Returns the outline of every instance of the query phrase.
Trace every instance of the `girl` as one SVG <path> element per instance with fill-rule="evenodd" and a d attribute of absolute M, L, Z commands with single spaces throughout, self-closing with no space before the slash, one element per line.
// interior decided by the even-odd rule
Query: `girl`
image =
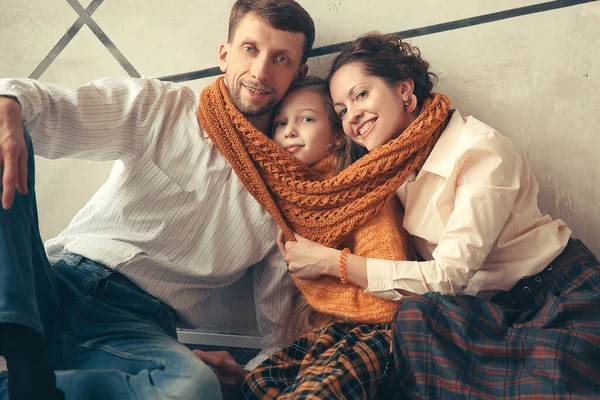
<path fill-rule="evenodd" d="M 365 294 L 362 288 L 330 278 L 309 280 L 295 280 L 299 289 L 280 323 L 282 344 L 287 345 L 301 337 L 294 346 L 277 353 L 247 378 L 249 382 L 259 380 L 264 382 L 275 376 L 268 384 L 243 389 L 247 399 L 259 399 L 292 396 L 302 393 L 307 396 L 343 397 L 348 387 L 355 386 L 357 377 L 365 381 L 359 384 L 369 396 L 377 395 L 381 382 L 385 381 L 385 369 L 390 359 L 391 333 L 389 323 L 397 307 L 396 303 Z M 273 114 L 273 140 L 299 160 L 328 177 L 335 175 L 347 166 L 352 158 L 357 158 L 347 148 L 339 119 L 335 113 L 326 82 L 318 78 L 309 77 L 294 84 Z M 377 255 L 398 260 L 414 260 L 409 236 L 401 226 L 402 210 L 396 199 L 392 198 L 379 213 L 350 234 L 341 247 L 351 248 L 356 253 L 373 257 Z M 300 274 L 296 278 L 313 278 Z M 329 377 L 324 381 L 320 378 L 323 374 Z M 365 355 L 369 355 L 369 361 L 364 361 Z"/>
<path fill-rule="evenodd" d="M 431 141 L 434 145 L 412 168 L 409 178 L 396 192 L 405 209 L 404 226 L 412 236 L 423 262 L 392 261 L 347 255 L 298 236 L 280 246 L 291 271 L 295 273 L 340 277 L 339 260 L 344 259 L 347 280 L 380 297 L 402 302 L 393 323 L 396 386 L 404 398 L 516 398 L 520 396 L 555 396 L 598 395 L 600 379 L 600 265 L 592 253 L 579 241 L 570 239 L 571 232 L 564 222 L 540 214 L 537 203 L 538 186 L 523 154 L 505 137 L 473 117 L 462 117 L 458 110 L 448 112 L 448 101 L 445 96 L 431 93 L 434 78 L 418 50 L 394 35 L 368 34 L 358 39 L 336 57 L 329 76 L 331 95 L 347 136 L 371 153 L 382 154 L 391 148 L 404 152 L 416 141 Z M 434 122 L 440 114 L 447 116 L 441 125 Z"/>

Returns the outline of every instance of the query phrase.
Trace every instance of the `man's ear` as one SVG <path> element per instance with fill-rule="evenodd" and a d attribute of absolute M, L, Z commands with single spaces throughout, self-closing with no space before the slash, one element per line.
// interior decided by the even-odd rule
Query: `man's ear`
<path fill-rule="evenodd" d="M 296 78 L 296 79 L 305 78 L 308 72 L 308 65 L 306 64 L 302 64 L 299 68 Z"/>
<path fill-rule="evenodd" d="M 225 43 L 220 45 L 218 55 L 218 62 L 220 70 L 224 73 L 228 72 L 227 71 L 228 61 L 228 55 L 230 47 L 229 48 L 229 43 Z"/>

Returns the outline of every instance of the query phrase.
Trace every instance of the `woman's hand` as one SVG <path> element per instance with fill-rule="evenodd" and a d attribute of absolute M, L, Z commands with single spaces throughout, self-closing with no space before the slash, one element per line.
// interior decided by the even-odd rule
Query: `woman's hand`
<path fill-rule="evenodd" d="M 294 234 L 296 241 L 285 241 L 281 230 L 278 235 L 277 243 L 284 259 L 288 264 L 288 269 L 297 277 L 303 279 L 314 279 L 324 275 L 334 276 L 339 278 L 339 265 L 340 250 L 329 248 L 320 244 L 305 238 L 295 233 Z"/>

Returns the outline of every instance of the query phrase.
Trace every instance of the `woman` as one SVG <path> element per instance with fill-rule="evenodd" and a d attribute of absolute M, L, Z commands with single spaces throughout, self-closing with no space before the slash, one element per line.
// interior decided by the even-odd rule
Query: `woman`
<path fill-rule="evenodd" d="M 279 245 L 292 273 L 303 276 L 327 275 L 337 277 L 345 273 L 348 280 L 376 296 L 401 302 L 392 327 L 394 336 L 395 380 L 399 393 L 408 398 L 516 397 L 530 395 L 542 396 L 591 395 L 600 391 L 600 267 L 594 256 L 581 242 L 570 239 L 571 232 L 564 222 L 541 214 L 537 205 L 538 187 L 524 156 L 508 139 L 473 117 L 463 118 L 457 110 L 449 114 L 446 126 L 430 152 L 396 193 L 405 208 L 404 227 L 413 235 L 415 245 L 423 260 L 418 262 L 376 260 L 343 253 L 300 237 Z M 329 77 L 331 95 L 345 132 L 354 141 L 372 153 L 417 134 L 413 124 L 423 122 L 423 110 L 440 96 L 431 94 L 432 84 L 428 63 L 422 59 L 418 50 L 393 35 L 368 34 L 356 40 L 335 59 Z M 339 271 L 340 257 L 345 261 L 345 271 Z"/>

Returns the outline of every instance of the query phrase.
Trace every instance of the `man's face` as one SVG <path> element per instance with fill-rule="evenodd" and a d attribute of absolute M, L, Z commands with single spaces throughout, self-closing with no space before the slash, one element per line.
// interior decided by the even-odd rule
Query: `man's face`
<path fill-rule="evenodd" d="M 246 116 L 257 116 L 269 113 L 285 94 L 293 79 L 300 75 L 306 74 L 306 66 L 301 64 L 305 38 L 303 34 L 277 30 L 266 23 L 262 18 L 250 13 L 243 18 L 238 27 L 231 42 L 221 45 L 219 52 L 219 64 L 221 71 L 226 74 L 225 81 L 235 106 Z"/>

